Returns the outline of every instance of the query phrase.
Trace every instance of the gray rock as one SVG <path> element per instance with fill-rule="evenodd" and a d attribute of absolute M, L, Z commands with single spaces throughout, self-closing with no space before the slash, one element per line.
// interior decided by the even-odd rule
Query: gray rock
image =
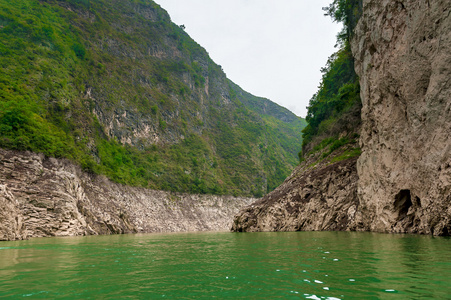
<path fill-rule="evenodd" d="M 291 175 L 284 183 L 275 190 L 249 206 L 242 209 L 234 219 L 232 231 L 294 231 L 341 230 L 352 230 L 361 229 L 356 222 L 356 214 L 359 204 L 357 196 L 357 182 L 356 157 L 330 164 L 330 159 L 341 154 L 349 148 L 345 147 L 337 151 L 327 159 L 318 162 L 321 156 L 321 151 L 297 167 Z"/>
<path fill-rule="evenodd" d="M 449 1 L 440 0 L 418 1 L 411 0 L 395 1 L 363 0 L 363 14 L 358 23 L 351 43 L 355 59 L 355 67 L 360 78 L 361 96 L 363 102 L 360 144 L 362 153 L 358 160 L 352 159 L 332 164 L 320 163 L 313 168 L 309 167 L 318 157 L 301 164 L 285 182 L 272 193 L 241 211 L 235 218 L 232 230 L 237 231 L 345 230 L 367 230 L 379 232 L 450 235 L 451 231 L 451 24 Z"/>
<path fill-rule="evenodd" d="M 352 46 L 356 61 L 356 71 L 360 77 L 361 95 L 363 100 L 361 137 L 360 142 L 363 153 L 358 161 L 357 168 L 359 176 L 358 191 L 363 216 L 362 221 L 370 230 L 384 232 L 408 232 L 439 235 L 449 235 L 451 228 L 451 45 L 451 9 L 449 1 L 385 1 L 365 0 L 363 4 L 363 14 L 356 28 Z"/>
<path fill-rule="evenodd" d="M 121 185 L 110 181 L 104 177 L 85 173 L 69 161 L 50 158 L 30 152 L 22 152 L 0 149 L 0 240 L 26 239 L 31 237 L 88 235 L 148 232 L 213 231 L 225 231 L 230 228 L 233 215 L 237 213 L 241 207 L 257 200 L 250 198 L 238 198 L 230 196 L 204 195 L 193 195 L 152 190 Z"/>

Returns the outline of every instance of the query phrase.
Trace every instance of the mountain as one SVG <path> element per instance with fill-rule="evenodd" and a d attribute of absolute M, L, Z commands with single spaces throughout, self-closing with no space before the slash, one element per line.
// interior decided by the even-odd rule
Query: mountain
<path fill-rule="evenodd" d="M 279 185 L 297 164 L 297 155 L 302 143 L 301 131 L 305 126 L 305 121 L 284 108 L 266 99 L 256 97 L 246 92 L 227 78 L 221 67 L 210 59 L 206 50 L 199 45 L 180 27 L 172 23 L 167 12 L 151 0 L 19 0 L 15 1 L 0 1 L 0 105 L 0 147 L 16 150 L 28 150 L 52 157 L 70 159 L 89 173 L 102 174 L 119 183 L 156 189 L 182 192 L 262 196 Z"/>
<path fill-rule="evenodd" d="M 451 24 L 449 2 L 436 0 L 423 2 L 413 1 L 334 0 L 325 11 L 336 20 L 344 23 L 344 31 L 339 35 L 341 48 L 327 63 L 319 92 L 311 99 L 306 119 L 309 125 L 304 129 L 303 150 L 300 155 L 302 162 L 278 188 L 245 208 L 235 217 L 232 231 L 281 231 L 326 230 L 367 231 L 394 233 L 412 233 L 449 236 L 451 232 L 451 105 L 450 97 L 451 91 Z"/>

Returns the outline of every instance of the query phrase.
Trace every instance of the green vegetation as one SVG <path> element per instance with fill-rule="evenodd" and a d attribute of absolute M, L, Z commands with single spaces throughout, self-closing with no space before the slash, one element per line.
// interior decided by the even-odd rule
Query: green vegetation
<path fill-rule="evenodd" d="M 74 87 L 77 83 L 70 74 L 78 70 L 77 63 L 86 53 L 81 45 L 76 43 L 76 35 L 70 31 L 68 26 L 58 14 L 53 11 L 42 8 L 40 3 L 31 1 L 15 1 L 11 3 L 3 1 L 0 5 L 0 41 L 0 63 L 2 70 L 0 74 L 0 146 L 11 149 L 30 150 L 44 153 L 49 156 L 66 157 L 83 161 L 85 157 L 85 146 L 81 143 L 75 141 L 74 135 L 70 133 L 74 128 L 72 123 L 64 117 L 64 113 L 75 106 L 70 100 L 76 95 Z"/>
<path fill-rule="evenodd" d="M 348 42 L 344 47 L 330 57 L 325 68 L 322 69 L 323 75 L 319 90 L 309 102 L 308 113 L 306 119 L 308 123 L 307 127 L 303 130 L 304 136 L 303 145 L 309 143 L 316 134 L 323 132 L 332 124 L 343 111 L 349 110 L 350 107 L 360 102 L 359 91 L 359 86 L 358 79 L 354 70 L 352 54 Z"/>
<path fill-rule="evenodd" d="M 296 155 L 301 143 L 300 131 L 305 125 L 302 120 L 281 107 L 273 106 L 274 114 L 266 114 L 260 104 L 273 105 L 270 101 L 252 96 L 227 80 L 221 68 L 212 61 L 205 50 L 189 37 L 182 28 L 170 22 L 169 15 L 151 0 L 16 0 L 12 1 L 0 1 L 0 134 L 0 147 L 44 153 L 48 156 L 67 158 L 80 165 L 85 171 L 105 175 L 119 183 L 183 192 L 260 196 L 278 186 L 291 171 L 297 160 Z"/>
<path fill-rule="evenodd" d="M 353 157 L 360 156 L 361 152 L 360 148 L 352 148 L 332 158 L 330 161 L 332 163 L 348 159 Z"/>
<path fill-rule="evenodd" d="M 329 58 L 325 67 L 321 70 L 323 74 L 321 83 L 318 91 L 312 98 L 309 103 L 306 120 L 308 124 L 303 130 L 303 139 L 302 152 L 298 155 L 302 162 L 305 153 L 310 154 L 315 151 L 322 149 L 331 142 L 330 151 L 322 154 L 326 156 L 343 145 L 349 143 L 352 139 L 347 138 L 337 139 L 336 136 L 344 131 L 352 135 L 360 120 L 360 112 L 361 106 L 359 81 L 354 69 L 354 60 L 351 52 L 349 39 L 350 40 L 353 28 L 357 22 L 361 9 L 361 1 L 357 0 L 334 0 L 329 7 L 325 8 L 326 14 L 330 16 L 335 21 L 344 23 L 344 30 L 337 36 L 340 49 Z"/>
<path fill-rule="evenodd" d="M 334 162 L 360 155 L 361 151 L 358 146 L 358 135 L 356 132 L 352 135 L 339 138 L 336 136 L 328 137 L 324 139 L 318 143 L 307 153 L 304 156 L 300 155 L 299 159 L 301 163 L 308 157 L 315 154 L 315 153 L 322 152 L 318 157 L 319 161 L 325 159 L 329 157 L 331 162 Z M 336 156 L 328 157 L 336 150 L 341 148 L 344 146 L 348 146 L 344 152 Z M 316 165 L 317 161 L 313 164 Z M 351 149 L 349 146 L 351 144 Z"/>
<path fill-rule="evenodd" d="M 207 193 L 220 194 L 223 192 L 223 188 L 215 182 L 216 177 L 214 163 L 211 159 L 212 154 L 204 140 L 198 136 L 192 135 L 182 142 L 168 147 L 151 147 L 147 148 L 143 151 L 138 150 L 134 147 L 124 146 L 118 143 L 103 141 L 99 147 L 99 156 L 102 163 L 97 168 L 114 180 L 121 183 L 137 185 L 173 191 L 187 191 L 195 193 Z M 211 165 L 211 168 L 205 169 L 207 163 Z"/>
<path fill-rule="evenodd" d="M 348 41 L 349 43 L 349 39 L 352 35 L 355 27 L 360 17 L 362 12 L 363 2 L 362 0 L 333 0 L 328 7 L 323 8 L 327 16 L 330 16 L 335 22 L 339 22 L 344 25 L 343 30 L 337 37 L 339 42 Z"/>
<path fill-rule="evenodd" d="M 347 137 L 343 137 L 339 139 L 337 139 L 333 137 L 332 137 L 325 140 L 321 143 L 319 144 L 323 144 L 324 141 L 326 141 L 326 145 L 330 145 L 327 151 L 323 152 L 321 156 L 321 158 L 323 158 L 327 157 L 336 150 L 340 148 L 345 145 L 358 143 L 356 142 L 358 141 L 354 139 L 350 139 Z"/>

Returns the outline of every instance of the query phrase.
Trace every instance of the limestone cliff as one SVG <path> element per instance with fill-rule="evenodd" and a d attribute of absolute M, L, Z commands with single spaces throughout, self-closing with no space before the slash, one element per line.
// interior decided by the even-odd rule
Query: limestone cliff
<path fill-rule="evenodd" d="M 311 168 L 312 160 L 299 165 L 291 176 L 275 191 L 243 210 L 235 218 L 232 230 L 239 231 L 338 230 L 367 230 L 381 232 L 449 235 L 451 231 L 451 47 L 451 8 L 448 1 L 433 0 L 423 1 L 387 1 L 365 0 L 362 7 L 363 13 L 352 35 L 351 44 L 357 72 L 360 78 L 362 105 L 360 137 L 361 156 L 347 161 L 320 163 Z"/>
<path fill-rule="evenodd" d="M 357 165 L 359 177 L 358 191 L 364 223 L 372 230 L 387 232 L 413 232 L 429 234 L 449 235 L 451 228 L 451 44 L 451 9 L 449 1 L 432 0 L 428 1 L 405 1 L 364 1 L 363 14 L 356 28 L 352 43 L 357 72 L 360 76 L 361 92 L 363 102 L 361 140 L 362 153 Z"/>
<path fill-rule="evenodd" d="M 26 239 L 32 237 L 107 234 L 121 233 L 226 230 L 230 228 L 233 215 L 237 213 L 239 208 L 256 200 L 251 198 L 237 198 L 229 196 L 201 195 L 193 195 L 166 192 L 126 186 L 114 183 L 104 177 L 83 172 L 77 166 L 66 160 L 59 160 L 28 152 L 11 151 L 0 149 L 0 240 Z"/>

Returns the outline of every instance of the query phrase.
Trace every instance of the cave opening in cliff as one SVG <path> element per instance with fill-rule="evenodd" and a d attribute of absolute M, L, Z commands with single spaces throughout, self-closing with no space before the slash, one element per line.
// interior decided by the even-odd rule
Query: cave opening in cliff
<path fill-rule="evenodd" d="M 439 235 L 444 236 L 449 236 L 449 231 L 447 226 L 444 226 L 441 234 Z M 451 224 L 447 225 L 450 226 L 450 225 Z"/>
<path fill-rule="evenodd" d="M 395 197 L 394 205 L 395 211 L 399 212 L 398 213 L 398 219 L 400 219 L 404 218 L 407 214 L 409 209 L 412 205 L 411 194 L 410 190 L 406 189 L 402 189 Z"/>

